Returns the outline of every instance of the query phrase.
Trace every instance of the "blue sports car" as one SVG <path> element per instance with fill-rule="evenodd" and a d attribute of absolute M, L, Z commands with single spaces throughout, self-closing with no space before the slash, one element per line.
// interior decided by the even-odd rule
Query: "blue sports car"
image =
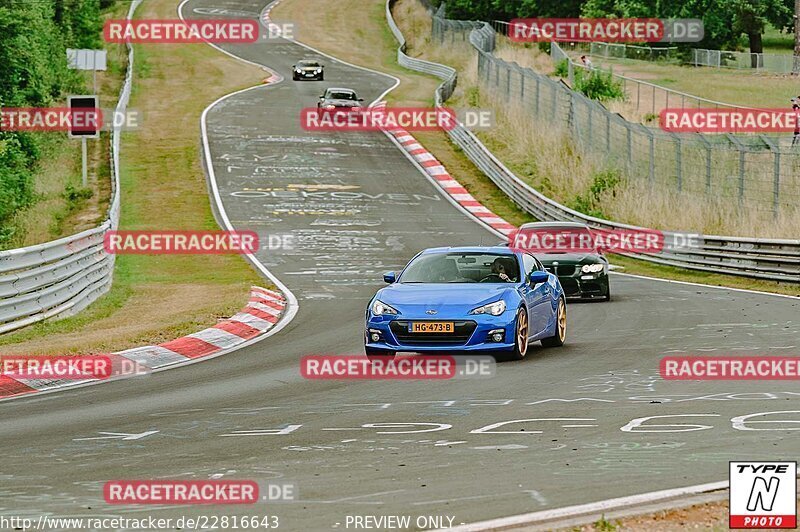
<path fill-rule="evenodd" d="M 460 247 L 456 248 L 434 248 L 423 251 L 413 258 L 398 276 L 395 272 L 385 273 L 384 279 L 390 286 L 382 288 L 370 302 L 366 312 L 365 349 L 367 356 L 392 356 L 399 352 L 435 353 L 484 352 L 520 359 L 525 358 L 530 342 L 540 340 L 543 346 L 554 347 L 563 345 L 566 336 L 567 312 L 564 292 L 556 275 L 547 272 L 539 261 L 529 253 L 504 247 Z"/>

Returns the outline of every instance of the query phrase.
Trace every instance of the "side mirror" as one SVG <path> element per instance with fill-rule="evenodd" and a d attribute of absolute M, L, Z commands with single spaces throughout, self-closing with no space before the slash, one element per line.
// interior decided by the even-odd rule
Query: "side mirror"
<path fill-rule="evenodd" d="M 358 98 L 358 101 L 364 101 L 364 99 L 362 98 Z"/>
<path fill-rule="evenodd" d="M 391 272 L 386 272 L 383 277 L 384 281 L 389 284 L 395 283 L 396 281 L 396 273 L 393 271 L 389 271 Z"/>
<path fill-rule="evenodd" d="M 292 65 L 292 69 L 296 69 L 296 65 Z"/>
<path fill-rule="evenodd" d="M 537 271 L 532 272 L 529 277 L 531 282 L 534 286 L 541 283 L 547 282 L 549 278 L 549 274 L 544 271 Z"/>
<path fill-rule="evenodd" d="M 321 100 L 322 100 L 326 97 L 324 95 L 320 95 L 319 98 Z"/>

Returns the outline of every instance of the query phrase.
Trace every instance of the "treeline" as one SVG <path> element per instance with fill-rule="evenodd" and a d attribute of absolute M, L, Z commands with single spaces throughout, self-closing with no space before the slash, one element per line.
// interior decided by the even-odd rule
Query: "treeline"
<path fill-rule="evenodd" d="M 549 17 L 570 18 L 578 17 L 659 18 L 694 18 L 704 20 L 705 38 L 699 43 L 691 43 L 692 47 L 719 49 L 736 49 L 742 35 L 746 35 L 752 52 L 760 53 L 763 49 L 761 37 L 768 23 L 781 30 L 791 31 L 793 27 L 794 0 L 685 0 L 681 1 L 667 0 L 447 0 L 447 17 L 453 19 L 494 20 L 510 20 L 514 18 L 537 17 Z M 438 5 L 442 1 L 434 1 Z"/>
<path fill-rule="evenodd" d="M 101 48 L 102 10 L 109 7 L 117 0 L 0 0 L 0 107 L 45 107 L 63 103 L 67 93 L 83 92 L 80 74 L 67 68 L 66 48 Z M 5 131 L 0 130 L 0 241 L 10 237 L 7 220 L 18 210 L 30 204 L 34 198 L 33 172 L 41 156 L 46 136 L 56 133 L 36 133 Z"/>

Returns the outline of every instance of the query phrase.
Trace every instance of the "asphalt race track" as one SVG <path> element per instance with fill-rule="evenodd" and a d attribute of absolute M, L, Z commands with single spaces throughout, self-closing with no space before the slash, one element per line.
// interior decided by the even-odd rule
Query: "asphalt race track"
<path fill-rule="evenodd" d="M 208 112 L 207 124 L 214 171 L 226 212 L 237 229 L 254 229 L 277 249 L 262 249 L 258 258 L 293 291 L 300 309 L 290 325 L 271 338 L 229 355 L 147 377 L 5 402 L 0 420 L 0 502 L 3 512 L 81 516 L 278 515 L 287 531 L 344 528 L 346 515 L 448 515 L 460 523 L 726 479 L 729 459 L 796 459 L 799 453 L 800 391 L 793 382 L 668 382 L 658 378 L 658 361 L 666 354 L 800 354 L 800 300 L 614 275 L 612 303 L 570 304 L 567 346 L 557 349 L 533 348 L 525 362 L 500 364 L 493 378 L 429 382 L 307 381 L 299 376 L 299 358 L 306 354 L 361 354 L 365 304 L 382 283 L 381 272 L 398 268 L 425 246 L 495 243 L 499 239 L 451 205 L 413 164 L 381 133 L 309 133 L 299 127 L 300 108 L 314 105 L 324 86 L 351 86 L 369 103 L 393 85 L 395 80 L 324 58 L 326 82 L 292 83 L 290 67 L 298 59 L 315 54 L 280 38 L 246 46 L 225 46 L 230 53 L 274 69 L 288 79 L 229 96 Z M 194 507 L 108 506 L 101 491 L 107 479 L 187 479 L 232 478 L 295 483 L 299 500 L 250 506 Z M 196 7 L 261 13 L 264 1 L 195 0 L 182 7 L 186 18 L 202 18 Z M 292 248 L 276 245 L 283 235 L 291 235 Z M 643 421 L 639 427 L 633 420 L 653 416 L 677 416 Z M 139 435 L 125 439 L 104 433 Z M 765 414 L 737 421 L 734 417 Z"/>

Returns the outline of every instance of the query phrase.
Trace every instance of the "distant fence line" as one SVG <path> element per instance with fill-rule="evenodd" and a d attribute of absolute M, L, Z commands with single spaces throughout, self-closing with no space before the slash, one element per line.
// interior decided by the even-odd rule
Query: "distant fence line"
<path fill-rule="evenodd" d="M 794 212 L 800 201 L 800 153 L 783 145 L 781 140 L 760 135 L 743 136 L 725 135 L 677 134 L 631 122 L 597 102 L 573 90 L 563 82 L 499 58 L 493 54 L 495 33 L 491 31 L 471 32 L 485 23 L 446 20 L 440 10 L 433 19 L 433 42 L 469 45 L 470 42 L 478 48 L 478 81 L 502 106 L 517 106 L 540 127 L 552 132 L 566 132 L 581 150 L 603 158 L 616 168 L 628 179 L 642 181 L 652 186 L 707 198 L 725 209 L 771 211 L 776 217 L 783 211 Z"/>

